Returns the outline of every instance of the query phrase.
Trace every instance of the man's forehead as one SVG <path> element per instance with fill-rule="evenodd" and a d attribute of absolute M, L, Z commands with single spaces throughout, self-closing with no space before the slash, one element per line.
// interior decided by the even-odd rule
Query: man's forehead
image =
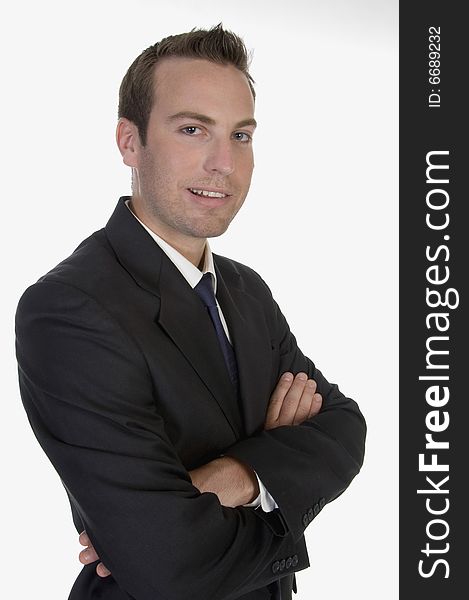
<path fill-rule="evenodd" d="M 165 58 L 156 65 L 154 75 L 154 98 L 153 111 L 168 122 L 186 118 L 192 118 L 213 126 L 218 119 L 229 117 L 237 127 L 246 126 L 256 126 L 254 116 L 254 100 L 246 75 L 232 65 L 221 65 L 208 60 L 176 57 Z"/>
<path fill-rule="evenodd" d="M 252 93 L 246 75 L 232 64 L 222 64 L 205 59 L 181 57 L 164 57 L 155 66 L 153 76 L 155 93 L 170 88 L 178 88 L 181 92 L 188 91 L 198 92 L 201 88 L 202 84 L 206 86 L 211 84 L 223 86 L 218 89 L 219 93 L 223 94 L 227 87 L 232 90 L 236 90 L 236 95 L 252 98 Z"/>

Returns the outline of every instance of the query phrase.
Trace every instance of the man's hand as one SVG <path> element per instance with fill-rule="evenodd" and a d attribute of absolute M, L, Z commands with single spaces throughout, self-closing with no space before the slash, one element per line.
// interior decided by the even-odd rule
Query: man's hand
<path fill-rule="evenodd" d="M 250 467 L 231 457 L 226 456 L 218 458 L 189 472 L 194 486 L 201 492 L 211 492 L 217 495 L 221 504 L 228 507 L 242 506 L 251 502 L 259 495 L 259 489 L 256 476 Z M 299 373 L 295 376 L 289 372 L 285 372 L 281 377 L 271 397 L 264 426 L 266 430 L 286 425 L 297 425 L 318 413 L 322 405 L 322 396 L 316 392 L 316 382 L 308 378 L 306 373 Z M 85 565 L 100 560 L 88 536 L 84 530 L 79 537 L 80 544 L 87 547 L 79 553 L 79 561 Z M 99 577 L 106 577 L 112 573 L 100 562 L 95 569 Z"/>
<path fill-rule="evenodd" d="M 79 553 L 79 560 L 82 564 L 87 565 L 100 559 L 96 552 L 88 536 L 84 530 L 79 537 L 79 541 L 81 545 L 86 546 L 86 548 Z M 108 577 L 111 573 L 105 566 L 101 561 L 96 568 L 96 573 L 101 577 Z"/>
<path fill-rule="evenodd" d="M 216 459 L 189 472 L 193 484 L 201 493 L 206 492 L 211 492 L 216 494 L 221 504 L 232 508 L 251 503 L 259 494 L 259 486 L 254 472 L 250 467 L 231 457 L 225 456 Z"/>
<path fill-rule="evenodd" d="M 286 425 L 297 425 L 317 414 L 321 408 L 322 404 L 322 396 L 316 392 L 316 383 L 313 379 L 309 379 L 306 373 L 301 372 L 294 376 L 291 372 L 286 372 L 281 376 L 277 385 L 271 396 L 264 427 L 267 430 Z"/>
<path fill-rule="evenodd" d="M 242 506 L 253 501 L 259 495 L 259 488 L 254 471 L 248 466 L 231 457 L 220 457 L 189 472 L 194 486 L 201 492 L 211 492 L 217 495 L 221 504 L 230 507 Z M 297 425 L 317 414 L 322 406 L 322 396 L 316 392 L 316 382 L 308 377 L 306 373 L 299 373 L 295 376 L 289 372 L 285 372 L 281 377 L 271 397 L 264 426 L 265 430 L 287 425 Z"/>

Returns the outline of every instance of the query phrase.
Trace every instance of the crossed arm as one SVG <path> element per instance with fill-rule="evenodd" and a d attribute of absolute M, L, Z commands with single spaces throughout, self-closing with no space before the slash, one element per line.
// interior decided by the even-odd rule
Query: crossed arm
<path fill-rule="evenodd" d="M 24 295 L 17 312 L 17 350 L 22 398 L 36 436 L 59 473 L 69 494 L 78 528 L 85 529 L 103 562 L 112 572 L 117 586 L 139 600 L 159 596 L 183 599 L 189 586 L 195 599 L 215 596 L 230 599 L 274 581 L 273 562 L 298 553 L 295 571 L 308 567 L 302 534 L 318 511 L 344 491 L 359 470 L 363 459 L 365 424 L 357 405 L 326 380 L 311 361 L 301 353 L 277 305 L 261 298 L 272 343 L 273 373 L 304 373 L 315 382 L 324 401 L 318 414 L 301 422 L 300 414 L 309 412 L 301 399 L 295 409 L 292 394 L 273 393 L 264 429 L 223 449 L 225 457 L 188 472 L 173 446 L 149 390 L 148 366 L 139 346 L 114 317 L 91 296 L 71 286 L 52 281 L 40 281 Z M 244 465 L 251 466 L 280 508 L 273 516 L 241 505 L 257 495 L 251 472 Z M 232 469 L 249 480 L 240 497 L 223 500 L 235 509 L 221 503 L 218 494 L 226 493 L 225 478 L 232 480 Z M 226 477 L 218 478 L 218 489 L 213 489 L 213 480 L 221 464 Z M 300 376 L 292 381 L 284 380 L 278 385 L 296 389 Z"/>
<path fill-rule="evenodd" d="M 201 493 L 208 492 L 215 493 L 222 505 L 233 508 L 245 505 L 253 501 L 259 495 L 259 487 L 253 470 L 246 464 L 230 456 L 223 456 L 189 472 L 193 484 Z M 291 372 L 286 372 L 281 376 L 277 385 L 272 394 L 267 412 L 264 429 L 269 430 L 282 426 L 297 425 L 314 416 L 319 412 L 322 402 L 322 396 L 316 392 L 316 383 L 313 379 L 309 379 L 306 373 L 301 372 L 294 376 Z M 98 561 L 99 557 L 87 533 L 83 531 L 79 537 L 79 542 L 86 548 L 79 553 L 79 561 L 85 565 Z M 108 577 L 112 572 L 100 561 L 96 568 L 97 574 L 101 577 Z"/>

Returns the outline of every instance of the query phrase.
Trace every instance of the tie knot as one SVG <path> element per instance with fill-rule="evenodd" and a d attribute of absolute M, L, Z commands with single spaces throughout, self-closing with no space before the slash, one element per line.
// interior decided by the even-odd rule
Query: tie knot
<path fill-rule="evenodd" d="M 202 277 L 198 284 L 195 286 L 194 290 L 199 296 L 203 302 L 205 306 L 210 307 L 216 307 L 217 305 L 213 287 L 212 278 L 211 274 L 207 272 Z"/>

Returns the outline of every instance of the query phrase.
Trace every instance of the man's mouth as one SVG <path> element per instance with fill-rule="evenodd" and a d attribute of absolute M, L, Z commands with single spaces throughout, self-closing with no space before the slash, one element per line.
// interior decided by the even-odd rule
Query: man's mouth
<path fill-rule="evenodd" d="M 230 195 L 222 192 L 202 189 L 192 188 L 188 188 L 190 192 L 191 192 L 195 195 L 200 196 L 216 198 L 224 198 Z"/>

